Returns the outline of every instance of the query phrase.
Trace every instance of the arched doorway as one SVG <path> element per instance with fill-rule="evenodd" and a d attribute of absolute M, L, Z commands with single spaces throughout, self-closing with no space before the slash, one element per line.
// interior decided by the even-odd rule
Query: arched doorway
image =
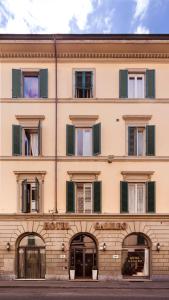
<path fill-rule="evenodd" d="M 28 278 L 30 279 L 45 278 L 45 245 L 43 241 L 38 235 L 34 234 L 29 234 L 25 236 L 19 241 L 19 242 L 17 250 L 17 268 L 18 278 Z"/>
<path fill-rule="evenodd" d="M 123 242 L 122 259 L 122 275 L 125 277 L 135 278 L 144 277 L 149 277 L 150 273 L 150 242 L 146 236 L 144 234 L 140 233 L 132 233 L 125 238 Z"/>
<path fill-rule="evenodd" d="M 75 236 L 72 241 L 70 247 L 70 269 L 74 269 L 75 271 L 75 277 L 76 279 L 81 278 L 92 278 L 92 270 L 94 269 L 98 269 L 97 248 L 96 243 L 93 237 L 90 235 L 82 233 Z"/>

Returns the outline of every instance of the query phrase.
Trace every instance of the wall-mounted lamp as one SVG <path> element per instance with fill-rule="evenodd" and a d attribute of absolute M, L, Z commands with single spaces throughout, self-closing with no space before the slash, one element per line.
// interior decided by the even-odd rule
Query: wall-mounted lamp
<path fill-rule="evenodd" d="M 11 247 L 9 242 L 7 242 L 6 246 L 6 250 L 9 251 L 10 251 L 10 247 Z"/>
<path fill-rule="evenodd" d="M 161 247 L 159 241 L 156 245 L 156 249 L 159 253 Z"/>
<path fill-rule="evenodd" d="M 62 242 L 61 249 L 63 251 L 65 251 L 65 246 L 64 242 Z"/>
<path fill-rule="evenodd" d="M 103 246 L 103 251 L 107 250 L 106 249 L 106 243 L 104 241 Z"/>

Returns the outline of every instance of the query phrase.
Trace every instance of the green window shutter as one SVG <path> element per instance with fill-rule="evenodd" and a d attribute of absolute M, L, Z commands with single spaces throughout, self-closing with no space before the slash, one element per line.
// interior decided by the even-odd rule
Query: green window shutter
<path fill-rule="evenodd" d="M 155 98 L 155 70 L 146 70 L 146 98 Z"/>
<path fill-rule="evenodd" d="M 21 70 L 17 69 L 12 69 L 12 98 L 20 98 L 21 96 Z"/>
<path fill-rule="evenodd" d="M 136 137 L 135 133 L 136 129 L 135 127 L 130 127 L 129 125 L 128 130 L 128 155 L 136 155 L 135 151 L 136 147 Z"/>
<path fill-rule="evenodd" d="M 48 98 L 48 69 L 41 69 L 39 73 L 40 81 L 40 86 L 39 91 L 40 89 L 39 93 L 40 91 L 40 98 Z"/>
<path fill-rule="evenodd" d="M 40 203 L 39 204 L 40 198 L 40 186 L 39 182 L 37 178 L 35 178 L 36 192 L 36 198 L 35 209 L 38 213 L 39 209 Z"/>
<path fill-rule="evenodd" d="M 12 125 L 12 155 L 22 155 L 22 127 L 19 125 Z"/>
<path fill-rule="evenodd" d="M 42 134 L 41 127 L 41 123 L 39 120 L 38 129 L 38 155 L 42 155 Z"/>
<path fill-rule="evenodd" d="M 120 212 L 123 213 L 128 213 L 128 182 L 122 181 L 120 183 Z"/>
<path fill-rule="evenodd" d="M 155 182 L 150 182 L 152 181 L 148 182 L 147 183 L 147 212 L 150 213 L 155 213 Z"/>
<path fill-rule="evenodd" d="M 82 97 L 85 98 L 86 84 L 86 72 L 82 72 Z"/>
<path fill-rule="evenodd" d="M 71 155 L 75 155 L 75 126 L 71 125 L 66 125 L 66 155 L 71 156 Z"/>
<path fill-rule="evenodd" d="M 94 182 L 93 183 L 93 211 L 99 213 L 101 212 L 101 201 L 102 187 L 102 183 L 100 181 L 96 181 Z"/>
<path fill-rule="evenodd" d="M 22 183 L 22 212 L 25 213 L 29 212 L 29 202 L 28 195 L 29 197 L 27 186 L 27 180 L 24 180 Z"/>
<path fill-rule="evenodd" d="M 119 73 L 119 98 L 128 98 L 128 70 L 120 70 Z"/>
<path fill-rule="evenodd" d="M 154 156 L 155 154 L 155 126 L 153 125 L 148 125 L 150 126 L 146 126 L 146 155 L 150 156 Z"/>
<path fill-rule="evenodd" d="M 69 212 L 74 213 L 75 211 L 75 186 L 74 182 L 70 181 L 67 181 L 66 184 L 66 211 Z"/>
<path fill-rule="evenodd" d="M 93 125 L 93 155 L 97 155 L 101 153 L 101 123 L 100 123 Z"/>

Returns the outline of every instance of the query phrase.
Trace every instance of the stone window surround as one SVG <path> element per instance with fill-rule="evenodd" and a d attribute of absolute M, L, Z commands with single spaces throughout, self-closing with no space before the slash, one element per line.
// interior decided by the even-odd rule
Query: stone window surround
<path fill-rule="evenodd" d="M 150 120 L 152 119 L 152 115 L 123 115 L 122 117 L 125 122 L 125 156 L 128 156 L 128 128 L 129 126 L 138 127 L 146 127 L 146 125 L 148 125 Z"/>
<path fill-rule="evenodd" d="M 101 172 L 99 171 L 67 171 L 67 173 L 69 176 L 70 181 L 77 182 L 93 182 L 98 180 L 98 176 L 99 176 Z"/>
<path fill-rule="evenodd" d="M 17 213 L 23 213 L 21 212 L 22 194 L 22 181 L 26 179 L 29 181 L 34 181 L 36 177 L 37 178 L 39 182 L 40 186 L 40 192 L 39 199 L 40 197 L 39 209 L 39 213 L 42 213 L 44 210 L 44 178 L 46 174 L 46 171 L 14 171 L 15 176 L 16 174 L 17 188 Z M 29 214 L 33 214 L 32 212 Z M 37 214 L 36 212 L 35 214 Z"/>
<path fill-rule="evenodd" d="M 144 182 L 151 181 L 152 175 L 156 172 L 152 171 L 122 171 L 121 174 L 123 176 L 123 180 L 129 182 Z"/>
<path fill-rule="evenodd" d="M 72 124 L 76 127 L 91 127 L 95 124 L 99 117 L 98 115 L 70 115 L 69 118 L 72 122 Z"/>
<path fill-rule="evenodd" d="M 37 128 L 39 123 L 39 121 L 41 121 L 45 119 L 45 116 L 43 115 L 15 115 L 15 118 L 19 121 L 19 125 L 21 125 L 23 127 L 33 128 Z"/>

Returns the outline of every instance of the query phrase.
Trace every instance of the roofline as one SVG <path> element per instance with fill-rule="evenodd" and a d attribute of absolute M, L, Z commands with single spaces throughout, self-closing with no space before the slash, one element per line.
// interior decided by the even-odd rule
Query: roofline
<path fill-rule="evenodd" d="M 169 40 L 169 34 L 0 34 L 0 40 L 55 40 L 104 40 Z"/>

